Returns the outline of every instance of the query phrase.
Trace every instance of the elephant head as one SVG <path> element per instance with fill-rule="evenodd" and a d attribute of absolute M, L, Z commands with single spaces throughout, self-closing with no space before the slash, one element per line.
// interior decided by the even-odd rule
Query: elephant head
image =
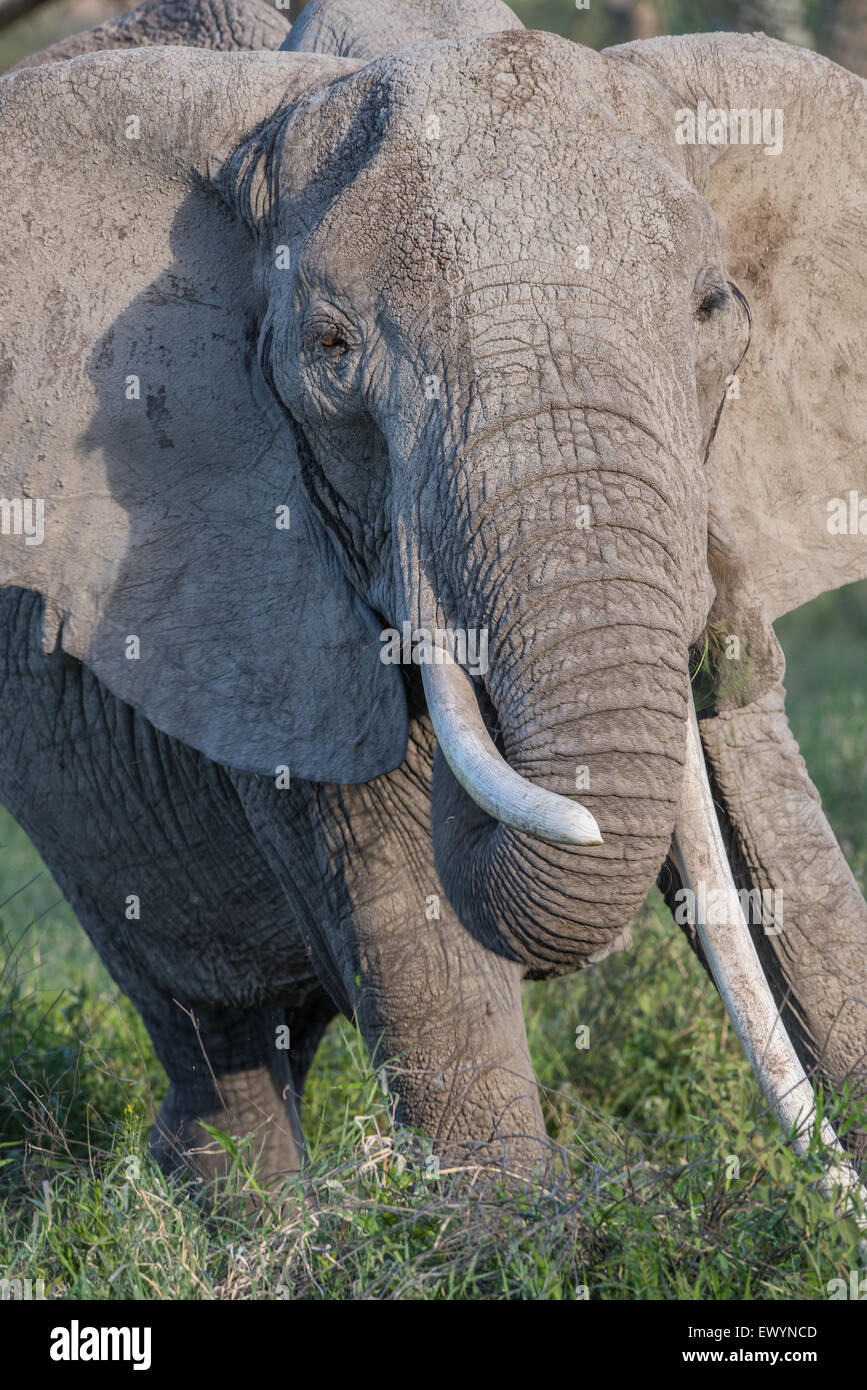
<path fill-rule="evenodd" d="M 773 617 L 867 570 L 863 539 L 829 532 L 827 500 L 847 497 L 864 472 L 864 369 L 855 334 L 864 303 L 864 83 L 812 54 L 759 37 L 714 35 L 656 41 L 598 53 L 523 27 L 497 0 L 448 5 L 315 0 L 277 53 L 207 53 L 181 49 L 99 54 L 10 76 L 2 91 L 10 195 L 3 210 L 4 493 L 44 505 L 44 538 L 3 536 L 0 580 L 44 595 L 45 633 L 164 730 L 234 768 L 340 783 L 367 781 L 401 764 L 420 674 L 381 661 L 383 630 L 486 633 L 488 662 L 471 673 L 449 658 L 422 663 L 420 679 L 438 740 L 431 813 L 439 876 L 467 930 L 538 977 L 578 969 L 628 942 L 628 924 L 666 859 L 676 826 L 683 879 L 701 880 L 702 843 L 680 817 L 690 711 L 690 651 L 711 623 L 736 641 L 737 681 L 720 679 L 702 733 L 723 839 L 738 884 L 787 891 L 782 930 L 750 925 L 803 1063 L 836 1083 L 863 1074 L 867 1018 L 867 914 L 785 726 Z"/>

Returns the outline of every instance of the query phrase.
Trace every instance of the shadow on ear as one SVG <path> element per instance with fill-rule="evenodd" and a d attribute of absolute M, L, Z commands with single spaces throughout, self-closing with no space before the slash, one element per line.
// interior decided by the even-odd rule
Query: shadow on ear
<path fill-rule="evenodd" d="M 755 583 L 772 619 L 824 591 L 867 576 L 867 370 L 863 345 L 867 310 L 867 83 L 813 53 L 760 36 L 708 34 L 634 43 L 607 50 L 608 56 L 637 65 L 666 88 L 684 136 L 690 134 L 689 111 L 699 140 L 703 109 L 706 135 L 733 130 L 728 112 L 737 112 L 738 144 L 682 144 L 692 176 L 718 217 L 727 267 L 748 299 L 752 317 L 751 345 L 738 373 L 739 396 L 725 404 L 710 458 L 716 486 L 728 512 Z M 745 128 L 752 137 L 760 132 L 753 113 L 767 113 L 758 143 L 740 143 Z M 721 109 L 728 125 L 711 128 Z M 862 500 L 865 516 L 860 534 L 858 504 Z"/>
<path fill-rule="evenodd" d="M 257 123 L 357 66 L 310 55 L 147 49 L 126 53 L 103 53 L 15 75 L 2 85 L 2 141 L 13 194 L 0 213 L 7 258 L 0 280 L 6 389 L 1 419 L 3 496 L 44 502 L 44 539 L 5 535 L 0 542 L 0 583 L 39 591 L 46 599 L 46 647 L 57 641 L 162 730 L 241 770 L 269 773 L 285 764 L 296 777 L 342 783 L 368 780 L 399 765 L 405 753 L 407 717 L 401 676 L 379 662 L 379 623 L 348 584 L 301 492 L 291 431 L 261 377 L 256 358 L 258 323 L 251 234 L 205 179 Z"/>

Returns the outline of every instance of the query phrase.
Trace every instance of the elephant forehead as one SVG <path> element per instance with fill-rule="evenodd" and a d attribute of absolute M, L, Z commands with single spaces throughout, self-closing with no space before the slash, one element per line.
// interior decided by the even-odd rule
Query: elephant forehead
<path fill-rule="evenodd" d="M 648 130 L 648 110 L 658 113 L 659 100 L 647 100 L 645 79 L 591 51 L 552 36 L 518 31 L 487 38 L 423 45 L 390 55 L 360 70 L 305 113 L 304 147 L 317 151 L 318 170 L 304 188 L 308 228 L 318 224 L 310 251 L 379 249 L 384 272 L 392 275 L 396 255 L 411 267 L 430 255 L 459 271 L 531 252 L 545 264 L 572 263 L 584 246 L 595 263 L 647 271 L 670 265 L 704 233 L 710 212 L 687 178 L 671 130 Z M 288 141 L 284 161 L 299 147 L 298 138 Z"/>
<path fill-rule="evenodd" d="M 719 237 L 708 205 L 661 161 L 644 159 L 637 170 L 635 152 L 618 150 L 609 157 L 597 148 L 594 159 L 566 149 L 562 161 L 493 159 L 489 162 L 470 153 L 462 170 L 459 158 L 435 154 L 411 176 L 386 148 L 341 191 L 307 234 L 302 261 L 304 279 L 348 294 L 359 281 L 365 286 L 364 298 L 382 296 L 394 313 L 404 295 L 411 311 L 417 306 L 419 287 L 435 295 L 437 286 L 452 299 L 459 286 L 465 291 L 512 282 L 569 289 L 603 283 L 613 313 L 619 304 L 668 302 L 674 283 L 693 285 L 697 247 L 714 248 Z M 610 143 L 601 134 L 596 145 Z"/>
<path fill-rule="evenodd" d="M 447 160 L 458 159 L 455 178 L 465 178 L 468 160 L 501 174 L 541 173 L 546 167 L 562 176 L 607 160 L 617 151 L 620 162 L 663 157 L 677 175 L 686 176 L 685 156 L 675 140 L 676 124 L 673 105 L 654 81 L 637 68 L 555 36 L 520 30 L 484 37 L 414 45 L 389 53 L 306 98 L 295 108 L 282 152 L 282 184 L 290 194 L 333 177 L 337 191 L 352 173 L 376 161 L 380 175 L 390 162 L 401 173 L 411 161 L 445 178 Z M 533 170 L 526 170 L 520 160 L 524 152 L 533 155 Z"/>
<path fill-rule="evenodd" d="M 410 46 L 385 55 L 365 67 L 348 80 L 359 89 L 376 90 L 397 121 L 426 114 L 439 107 L 443 115 L 453 114 L 458 125 L 462 115 L 466 125 L 495 123 L 517 119 L 530 126 L 552 109 L 576 102 L 616 103 L 625 89 L 641 87 L 630 73 L 593 50 L 551 34 L 520 30 L 473 38 L 464 38 Z"/>

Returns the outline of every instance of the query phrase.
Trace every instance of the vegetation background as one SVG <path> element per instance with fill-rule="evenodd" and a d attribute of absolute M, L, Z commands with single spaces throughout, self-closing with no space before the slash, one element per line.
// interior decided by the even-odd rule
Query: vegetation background
<path fill-rule="evenodd" d="M 855 1233 L 816 1194 L 816 1163 L 794 1160 L 776 1133 L 718 999 L 654 891 L 634 927 L 635 949 L 579 976 L 526 987 L 525 1010 L 551 1137 L 560 1147 L 557 1179 L 547 1191 L 516 1192 L 482 1176 L 471 1194 L 455 1188 L 449 1176 L 425 1178 L 423 1140 L 398 1133 L 351 1023 L 335 1023 L 322 1045 L 304 1104 L 312 1166 L 287 1216 L 266 1202 L 255 1225 L 239 1209 L 256 1182 L 253 1146 L 236 1151 L 233 1181 L 215 1216 L 207 1217 L 192 1193 L 162 1180 L 147 1158 L 146 1134 L 167 1083 L 140 1022 L 108 976 L 24 833 L 0 810 L 0 1277 L 43 1280 L 54 1296 L 96 1298 L 219 1298 L 750 1299 L 827 1298 L 829 1281 L 855 1268 Z M 824 596 L 776 624 L 786 654 L 789 716 L 836 833 L 863 888 L 867 888 L 867 642 L 867 582 Z M 567 0 L 514 0 L 523 21 L 596 47 L 636 37 L 717 29 L 757 30 L 817 49 L 867 76 L 866 0 L 592 0 L 586 10 Z M 50 0 L 0 31 L 0 67 L 127 7 L 115 0 Z M 590 1047 L 575 1048 L 576 1026 L 588 1026 Z M 24 0 L 0 0 L 2 16 Z"/>

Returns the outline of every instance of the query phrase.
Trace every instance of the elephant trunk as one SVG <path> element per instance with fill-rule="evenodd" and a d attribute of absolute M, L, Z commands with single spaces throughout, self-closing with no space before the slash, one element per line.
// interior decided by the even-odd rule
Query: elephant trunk
<path fill-rule="evenodd" d="M 681 596 L 698 588 L 685 573 L 693 559 L 688 542 L 679 554 L 666 537 L 686 530 L 665 513 L 676 507 L 645 480 L 635 450 L 605 457 L 604 490 L 583 502 L 585 479 L 600 478 L 598 454 L 549 457 L 544 477 L 515 478 L 522 452 L 512 437 L 507 443 L 516 468 L 500 493 L 453 504 L 476 522 L 468 555 L 438 554 L 440 596 L 461 593 L 461 609 L 488 632 L 489 669 L 474 682 L 449 661 L 422 666 L 428 705 L 439 743 L 433 786 L 434 846 L 442 884 L 465 926 L 486 944 L 519 959 L 536 975 L 562 973 L 593 962 L 629 941 L 628 927 L 666 856 L 676 816 L 685 748 L 689 622 Z M 474 456 L 469 479 L 497 476 Z M 503 439 L 498 440 L 498 460 L 502 477 Z"/>

